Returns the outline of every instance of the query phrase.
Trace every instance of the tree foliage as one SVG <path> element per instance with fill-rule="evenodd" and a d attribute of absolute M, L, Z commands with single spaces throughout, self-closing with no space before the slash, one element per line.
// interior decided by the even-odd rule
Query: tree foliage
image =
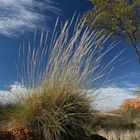
<path fill-rule="evenodd" d="M 113 36 L 111 37 L 116 37 L 123 40 L 123 41 L 131 43 L 131 44 L 135 51 L 137 56 L 138 56 L 139 62 L 140 64 L 140 52 L 138 46 L 140 39 L 140 0 L 87 0 L 89 1 L 93 4 L 93 8 L 85 13 L 83 17 L 84 18 L 86 18 L 86 24 L 90 25 L 93 27 L 91 28 L 100 29 L 104 29 L 106 33 L 112 33 Z"/>

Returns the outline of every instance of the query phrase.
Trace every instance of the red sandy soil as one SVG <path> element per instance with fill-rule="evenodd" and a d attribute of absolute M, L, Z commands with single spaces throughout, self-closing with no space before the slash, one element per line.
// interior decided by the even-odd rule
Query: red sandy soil
<path fill-rule="evenodd" d="M 5 130 L 0 130 L 0 140 L 38 140 L 39 137 L 29 129 L 23 128 L 11 128 L 13 129 Z"/>

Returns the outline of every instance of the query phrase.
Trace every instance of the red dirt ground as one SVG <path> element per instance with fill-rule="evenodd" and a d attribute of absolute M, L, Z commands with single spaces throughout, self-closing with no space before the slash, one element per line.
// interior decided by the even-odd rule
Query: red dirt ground
<path fill-rule="evenodd" d="M 23 128 L 11 128 L 13 129 L 5 130 L 0 130 L 0 140 L 38 140 L 39 137 L 29 129 Z"/>

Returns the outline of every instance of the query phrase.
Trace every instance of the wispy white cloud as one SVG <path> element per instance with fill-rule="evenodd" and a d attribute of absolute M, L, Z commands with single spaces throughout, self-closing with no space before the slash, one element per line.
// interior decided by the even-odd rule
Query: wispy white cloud
<path fill-rule="evenodd" d="M 54 2 L 51 1 L 53 0 L 44 0 L 40 1 L 36 0 L 0 0 L 0 34 L 3 34 L 9 36 L 14 34 L 15 35 L 24 32 L 29 29 L 39 27 L 41 23 L 42 24 L 45 23 L 46 25 L 46 19 L 48 19 L 50 18 L 49 14 L 52 13 L 50 14 L 58 13 L 59 10 L 57 8 Z"/>
<path fill-rule="evenodd" d="M 26 90 L 23 86 L 16 82 L 14 84 L 10 85 L 10 90 L 4 91 L 0 90 L 0 104 L 11 103 L 13 103 L 17 101 L 18 97 L 19 97 L 24 94 Z"/>
<path fill-rule="evenodd" d="M 98 96 L 94 104 L 95 105 L 97 109 L 104 111 L 110 111 L 116 109 L 122 105 L 122 103 L 125 99 L 129 99 L 134 98 L 137 96 L 133 95 L 133 93 L 136 89 L 131 87 L 129 88 L 123 88 L 115 86 L 111 86 L 109 87 L 101 88 L 95 91 L 94 94 L 97 94 Z"/>

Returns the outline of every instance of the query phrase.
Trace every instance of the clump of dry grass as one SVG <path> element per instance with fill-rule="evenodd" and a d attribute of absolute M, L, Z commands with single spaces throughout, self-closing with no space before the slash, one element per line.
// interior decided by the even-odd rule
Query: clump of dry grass
<path fill-rule="evenodd" d="M 36 32 L 34 38 L 34 49 L 29 42 L 29 46 L 27 50 L 24 46 L 23 53 L 19 54 L 22 62 L 21 69 L 23 85 L 27 88 L 25 95 L 21 95 L 18 99 L 17 106 L 12 112 L 10 118 L 10 124 L 17 126 L 19 125 L 36 129 L 48 140 L 61 140 L 70 138 L 77 139 L 82 139 L 82 134 L 84 140 L 84 126 L 89 124 L 91 120 L 94 110 L 91 106 L 91 101 L 94 99 L 86 93 L 87 88 L 101 78 L 108 75 L 110 70 L 109 67 L 119 55 L 115 56 L 108 64 L 102 65 L 102 61 L 104 57 L 114 46 L 112 43 L 106 50 L 103 46 L 108 37 L 101 35 L 102 31 L 93 31 L 92 33 L 89 27 L 85 28 L 84 26 L 84 22 L 78 22 L 80 21 L 73 18 L 69 23 L 67 20 L 60 30 L 58 27 L 59 21 L 57 21 L 52 34 L 42 32 L 40 39 L 40 43 L 37 48 L 36 36 Z M 57 33 L 57 28 L 59 30 Z"/>

